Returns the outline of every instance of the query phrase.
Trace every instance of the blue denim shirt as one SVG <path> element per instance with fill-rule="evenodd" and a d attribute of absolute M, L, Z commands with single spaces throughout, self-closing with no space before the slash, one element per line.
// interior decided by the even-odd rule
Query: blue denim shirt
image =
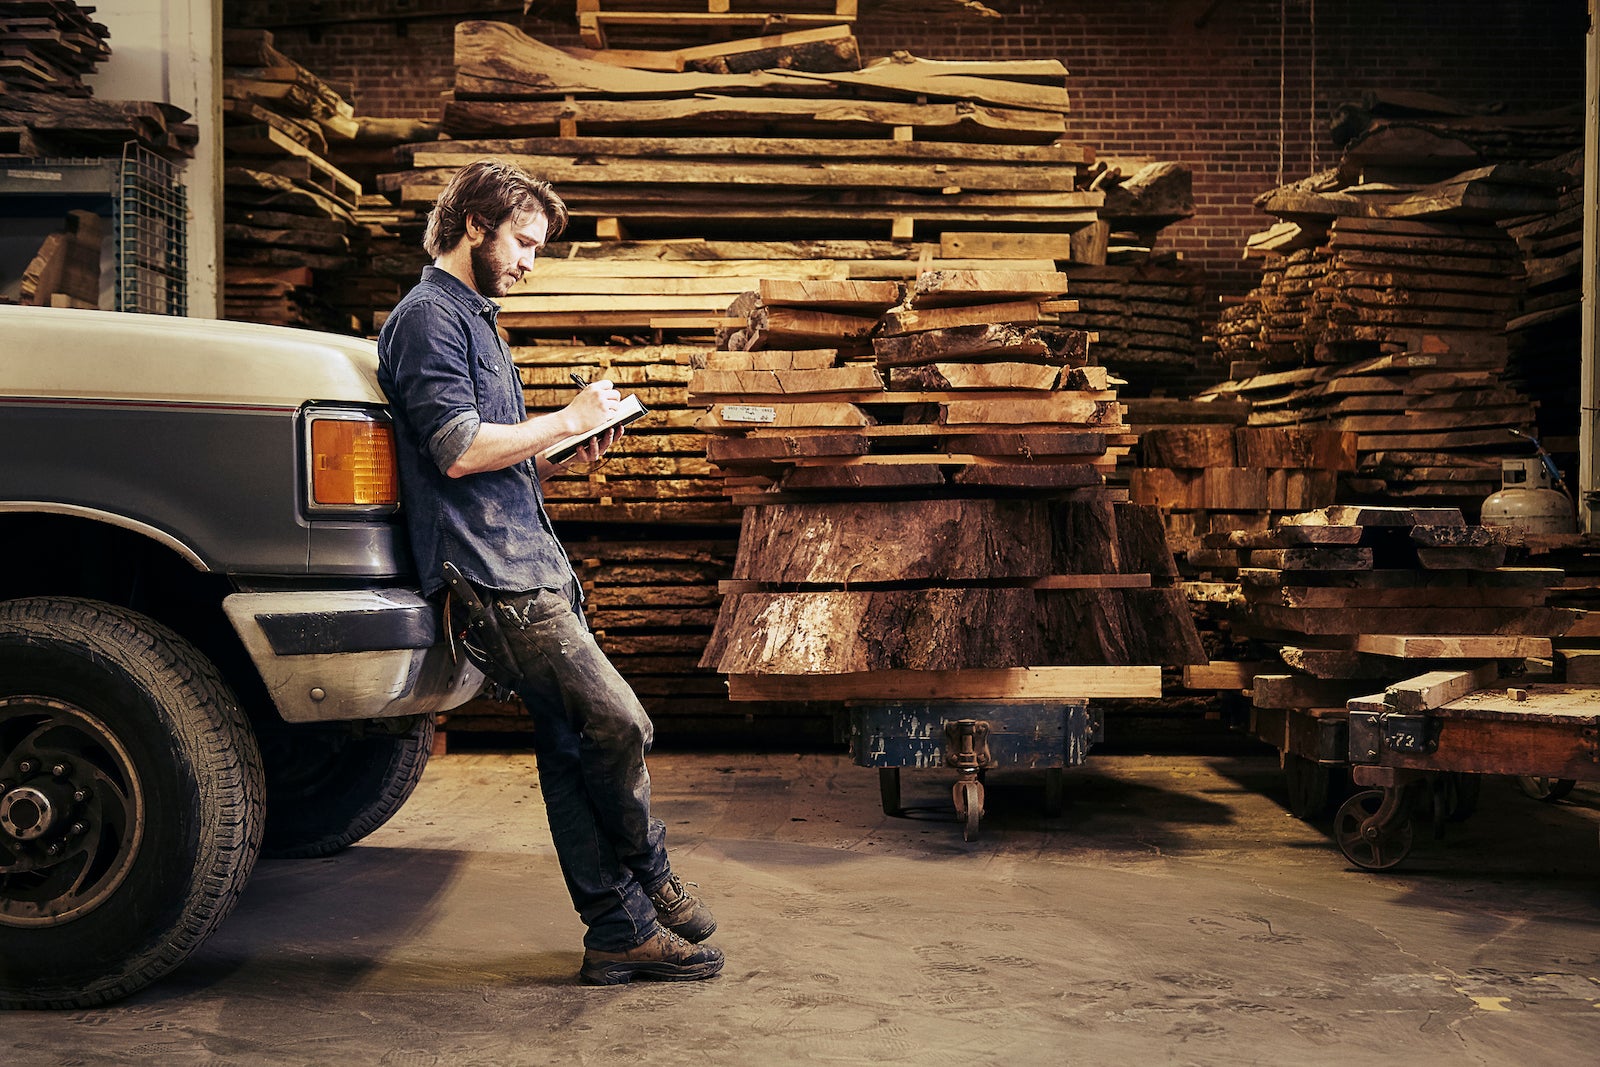
<path fill-rule="evenodd" d="M 380 333 L 378 378 L 394 413 L 403 508 L 424 595 L 443 588 L 442 563 L 453 562 L 470 582 L 496 591 L 567 590 L 574 584 L 573 571 L 547 516 L 534 462 L 531 458 L 508 468 L 451 478 L 444 472 L 469 448 L 482 423 L 513 425 L 526 418 L 521 384 L 509 351 L 495 328 L 499 307 L 445 271 L 429 265 L 423 270 L 421 282 L 397 304 Z"/>

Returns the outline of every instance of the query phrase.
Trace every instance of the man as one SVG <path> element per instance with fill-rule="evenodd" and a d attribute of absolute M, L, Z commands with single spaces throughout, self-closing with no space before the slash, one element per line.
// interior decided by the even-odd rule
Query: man
<path fill-rule="evenodd" d="M 538 454 L 561 439 L 599 427 L 621 400 L 611 381 L 594 381 L 559 412 L 526 417 L 518 373 L 496 327 L 497 303 L 533 264 L 537 252 L 566 227 L 567 209 L 549 185 L 504 162 L 483 160 L 460 169 L 439 197 L 427 221 L 424 246 L 435 261 L 386 321 L 379 338 L 379 381 L 393 405 L 406 519 L 425 595 L 444 588 L 443 565 L 453 563 L 496 617 L 520 680 L 516 686 L 534 721 L 536 758 L 554 845 L 574 905 L 587 927 L 580 979 L 591 984 L 624 984 L 632 979 L 691 980 L 713 977 L 724 964 L 721 951 L 700 943 L 716 929 L 710 912 L 671 871 L 665 849 L 665 826 L 651 816 L 649 779 L 644 760 L 652 740 L 652 725 L 636 696 L 598 647 L 582 619 L 580 586 L 543 508 L 540 481 L 558 470 Z M 578 452 L 576 461 L 594 461 L 611 446 L 621 430 L 610 430 Z"/>

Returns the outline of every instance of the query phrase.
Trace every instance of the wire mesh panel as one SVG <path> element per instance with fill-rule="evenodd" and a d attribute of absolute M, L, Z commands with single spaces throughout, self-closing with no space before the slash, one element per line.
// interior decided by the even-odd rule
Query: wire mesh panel
<path fill-rule="evenodd" d="M 179 182 L 173 164 L 131 141 L 124 147 L 118 193 L 114 207 L 117 271 L 116 309 L 122 311 L 181 316 L 187 314 L 187 211 L 185 190 Z"/>

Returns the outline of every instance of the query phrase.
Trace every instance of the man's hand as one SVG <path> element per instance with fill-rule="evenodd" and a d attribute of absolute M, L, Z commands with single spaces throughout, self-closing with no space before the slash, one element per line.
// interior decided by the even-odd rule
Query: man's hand
<path fill-rule="evenodd" d="M 620 405 L 621 395 L 610 380 L 603 379 L 589 384 L 566 408 L 576 423 L 586 428 L 601 423 L 611 416 Z M 618 440 L 624 431 L 619 427 L 610 430 L 589 442 L 575 453 L 573 461 L 586 463 L 595 462 Z"/>
<path fill-rule="evenodd" d="M 596 461 L 622 436 L 624 431 L 621 427 L 614 427 L 577 450 L 573 457 L 573 462 L 591 463 Z"/>
<path fill-rule="evenodd" d="M 614 412 L 621 402 L 621 395 L 610 380 L 603 379 L 592 383 L 582 390 L 565 409 L 575 428 L 574 433 L 582 432 L 603 422 Z"/>

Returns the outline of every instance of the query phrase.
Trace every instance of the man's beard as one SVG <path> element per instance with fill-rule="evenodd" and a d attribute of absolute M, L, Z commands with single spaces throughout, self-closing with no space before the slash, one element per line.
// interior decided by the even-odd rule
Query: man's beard
<path fill-rule="evenodd" d="M 488 297 L 500 297 L 505 295 L 514 283 L 510 278 L 508 272 L 508 263 L 495 257 L 491 243 L 487 241 L 471 249 L 471 263 L 474 285 L 479 292 Z"/>

